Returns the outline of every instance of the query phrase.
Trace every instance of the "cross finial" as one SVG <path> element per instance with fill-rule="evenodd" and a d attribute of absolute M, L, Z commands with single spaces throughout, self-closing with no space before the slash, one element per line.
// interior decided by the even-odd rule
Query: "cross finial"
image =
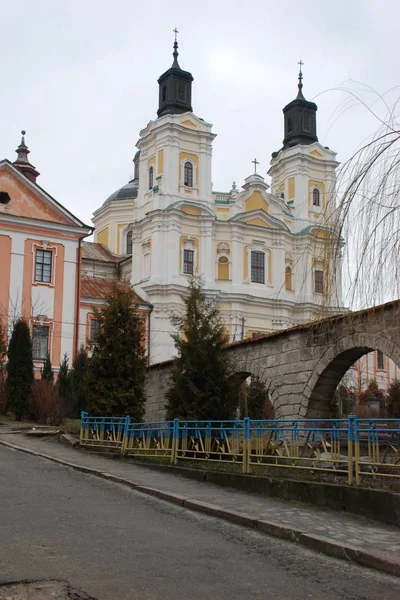
<path fill-rule="evenodd" d="M 179 32 L 176 27 L 175 27 L 173 31 L 175 35 L 175 43 L 177 43 L 177 35 Z"/>
<path fill-rule="evenodd" d="M 300 61 L 298 62 L 300 69 L 299 68 L 298 83 L 298 94 L 297 98 L 304 99 L 302 92 L 303 85 L 302 80 L 303 76 L 302 71 L 302 67 L 304 64 L 302 60 L 300 58 Z"/>
<path fill-rule="evenodd" d="M 257 165 L 260 164 L 257 160 L 256 158 L 252 161 L 251 161 L 254 165 L 254 174 L 257 174 Z"/>
<path fill-rule="evenodd" d="M 174 48 L 173 55 L 174 59 L 172 67 L 179 68 L 180 68 L 178 62 L 178 46 L 177 35 L 179 32 L 176 27 L 175 27 L 173 31 L 175 35 L 175 39 L 173 47 Z"/>
<path fill-rule="evenodd" d="M 304 64 L 300 58 L 300 61 L 298 63 L 300 67 L 300 73 L 302 73 L 302 67 Z"/>

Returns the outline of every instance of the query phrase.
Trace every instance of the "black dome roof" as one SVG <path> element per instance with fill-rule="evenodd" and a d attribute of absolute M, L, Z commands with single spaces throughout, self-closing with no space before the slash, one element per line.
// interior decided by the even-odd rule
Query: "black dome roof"
<path fill-rule="evenodd" d="M 138 182 L 135 180 L 131 180 L 130 182 L 117 190 L 107 198 L 103 205 L 105 205 L 115 201 L 127 200 L 132 199 L 136 199 L 138 195 L 138 186 L 137 188 Z"/>

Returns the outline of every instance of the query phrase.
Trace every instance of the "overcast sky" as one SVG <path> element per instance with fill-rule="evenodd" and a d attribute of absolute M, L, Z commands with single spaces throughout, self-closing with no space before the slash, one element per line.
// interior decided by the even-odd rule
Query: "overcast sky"
<path fill-rule="evenodd" d="M 252 171 L 251 161 L 256 157 L 260 162 L 259 169 L 265 176 L 272 151 L 280 149 L 283 136 L 283 106 L 295 97 L 299 58 L 304 61 L 304 96 L 318 103 L 318 133 L 320 142 L 337 151 L 339 161 L 344 162 L 366 137 L 377 128 L 377 120 L 366 107 L 349 93 L 356 93 L 379 114 L 383 114 L 383 104 L 367 87 L 383 94 L 399 83 L 398 46 L 400 15 L 400 2 L 389 0 L 337 0 L 333 3 L 316 0 L 282 0 L 275 2 L 268 0 L 204 0 L 200 2 L 140 0 L 22 0 L 15 2 L 0 0 L 1 104 L 0 158 L 14 159 L 22 128 L 26 129 L 31 161 L 41 173 L 38 183 L 87 224 L 92 214 L 114 190 L 125 184 L 133 175 L 132 161 L 139 132 L 150 120 L 155 119 L 158 106 L 158 78 L 172 63 L 173 27 L 179 28 L 179 65 L 193 74 L 193 106 L 195 114 L 213 124 L 213 131 L 219 135 L 214 142 L 213 169 L 214 190 L 229 190 L 234 179 L 239 186 Z"/>

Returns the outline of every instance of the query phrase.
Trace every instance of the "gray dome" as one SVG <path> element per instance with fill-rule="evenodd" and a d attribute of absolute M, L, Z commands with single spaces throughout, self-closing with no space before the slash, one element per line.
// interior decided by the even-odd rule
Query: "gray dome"
<path fill-rule="evenodd" d="M 107 198 L 103 205 L 105 205 L 115 201 L 127 200 L 132 199 L 136 199 L 138 195 L 138 186 L 137 188 L 138 182 L 135 180 L 131 180 L 129 183 L 117 190 Z"/>

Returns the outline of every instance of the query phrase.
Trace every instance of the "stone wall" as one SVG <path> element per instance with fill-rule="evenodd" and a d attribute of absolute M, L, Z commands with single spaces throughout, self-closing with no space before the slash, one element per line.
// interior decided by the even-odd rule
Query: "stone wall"
<path fill-rule="evenodd" d="M 274 333 L 261 338 L 236 343 L 229 346 L 227 350 L 232 356 L 236 365 L 236 371 L 244 377 L 251 374 L 259 377 L 267 386 L 277 417 L 324 417 L 328 415 L 328 403 L 342 377 L 351 365 L 363 355 L 374 350 L 380 350 L 400 367 L 400 300 L 370 309 L 327 319 Z M 168 384 L 171 361 L 149 367 L 149 375 L 147 384 L 148 404 L 146 415 L 153 419 L 162 419 L 164 415 L 165 394 Z"/>

